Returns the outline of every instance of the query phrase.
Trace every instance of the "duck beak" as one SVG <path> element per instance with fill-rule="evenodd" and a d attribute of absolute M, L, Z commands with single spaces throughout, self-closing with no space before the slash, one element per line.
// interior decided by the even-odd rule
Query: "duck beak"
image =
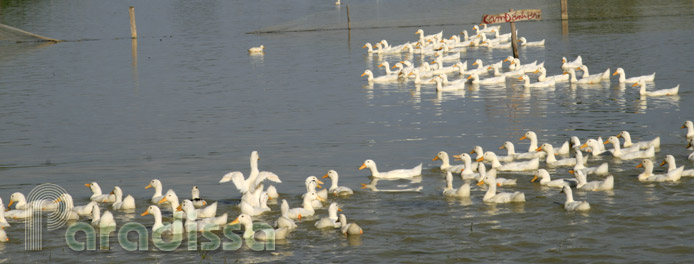
<path fill-rule="evenodd" d="M 206 200 L 205 202 L 204 200 L 202 204 L 204 205 L 202 206 L 204 206 L 208 205 L 207 204 Z"/>
<path fill-rule="evenodd" d="M 479 63 L 475 62 L 471 65 L 475 66 L 478 65 L 478 64 Z"/>
<path fill-rule="evenodd" d="M 666 164 L 666 160 L 663 160 L 660 165 L 660 166 L 664 166 Z"/>
<path fill-rule="evenodd" d="M 480 180 L 477 184 L 479 186 L 483 186 L 481 185 L 485 184 L 484 180 Z"/>
<path fill-rule="evenodd" d="M 469 75 L 466 79 L 468 79 L 468 80 L 473 78 L 473 75 Z"/>
<path fill-rule="evenodd" d="M 603 144 L 606 145 L 610 143 L 609 139 L 605 141 L 604 140 Z"/>
<path fill-rule="evenodd" d="M 639 86 L 639 83 L 635 83 L 631 86 L 634 87 Z"/>
<path fill-rule="evenodd" d="M 114 193 L 114 191 L 111 191 L 109 194 L 113 195 Z"/>
<path fill-rule="evenodd" d="M 523 80 L 523 77 L 522 76 L 517 79 L 519 80 Z"/>
<path fill-rule="evenodd" d="M 239 224 L 239 221 L 238 216 L 237 218 L 228 224 L 228 225 L 232 225 Z"/>
<path fill-rule="evenodd" d="M 366 189 L 367 188 L 367 184 L 361 183 L 361 189 Z"/>
<path fill-rule="evenodd" d="M 478 162 L 480 162 L 484 161 L 484 157 L 481 157 L 475 160 Z"/>
<path fill-rule="evenodd" d="M 613 76 L 617 75 L 618 73 L 617 69 L 612 75 Z"/>
<path fill-rule="evenodd" d="M 543 149 L 543 147 L 541 146 L 539 147 L 534 151 L 542 151 Z"/>
<path fill-rule="evenodd" d="M 502 61 L 505 62 L 509 61 L 509 59 L 507 58 Z"/>
<path fill-rule="evenodd" d="M 383 67 L 384 67 L 384 64 L 382 63 L 378 65 L 378 68 Z"/>
<path fill-rule="evenodd" d="M 11 208 L 11 207 L 14 203 L 14 199 L 13 201 L 12 199 L 8 205 L 8 209 Z"/>
<path fill-rule="evenodd" d="M 322 178 L 327 178 L 330 176 L 326 173 L 323 177 L 322 175 Z"/>
<path fill-rule="evenodd" d="M 147 189 L 154 187 L 150 184 L 149 184 L 144 188 Z"/>
<path fill-rule="evenodd" d="M 317 196 L 317 199 L 322 202 L 326 202 L 327 201 L 319 196 Z"/>
<path fill-rule="evenodd" d="M 642 168 L 643 167 L 642 163 L 638 163 L 640 164 L 636 165 L 636 168 Z"/>
<path fill-rule="evenodd" d="M 533 73 L 536 74 L 540 73 L 539 69 L 538 69 Z"/>
<path fill-rule="evenodd" d="M 61 200 L 61 198 L 57 198 L 56 201 L 55 199 L 53 203 L 59 203 Z"/>
<path fill-rule="evenodd" d="M 531 181 L 532 182 L 536 181 L 538 178 L 537 174 L 536 176 L 535 174 L 533 178 Z"/>
<path fill-rule="evenodd" d="M 461 160 L 461 155 L 453 155 L 454 159 L 457 160 Z"/>
<path fill-rule="evenodd" d="M 582 70 L 580 69 L 582 68 L 578 67 L 574 70 Z"/>
<path fill-rule="evenodd" d="M 562 74 L 564 75 L 569 74 L 568 72 L 564 71 Z"/>
<path fill-rule="evenodd" d="M 344 211 L 340 208 L 336 209 L 340 212 Z"/>
<path fill-rule="evenodd" d="M 366 75 L 366 72 L 362 73 L 360 77 L 362 77 Z"/>
<path fill-rule="evenodd" d="M 518 140 L 524 140 L 528 138 L 524 135 L 525 136 L 523 136 Z"/>
<path fill-rule="evenodd" d="M 320 184 L 316 184 L 316 188 L 321 189 L 322 187 Z"/>
<path fill-rule="evenodd" d="M 440 157 L 436 156 L 431 160 L 434 161 L 439 160 L 439 158 Z"/>
<path fill-rule="evenodd" d="M 176 211 L 182 211 L 182 205 L 179 205 L 176 209 Z"/>
<path fill-rule="evenodd" d="M 166 198 L 167 197 L 163 197 L 158 203 L 159 204 L 161 204 L 168 201 Z"/>
<path fill-rule="evenodd" d="M 569 170 L 568 172 L 573 175 L 574 173 L 575 175 L 575 171 L 573 170 Z"/>
<path fill-rule="evenodd" d="M 367 48 L 367 47 L 366 43 L 362 48 Z"/>
<path fill-rule="evenodd" d="M 682 129 L 686 128 L 686 125 L 682 125 L 681 128 Z"/>
<path fill-rule="evenodd" d="M 587 147 L 587 143 L 585 143 L 581 145 L 580 148 L 581 149 L 586 148 Z"/>
<path fill-rule="evenodd" d="M 150 214 L 149 211 L 146 211 L 142 213 L 141 216 L 145 216 Z"/>
<path fill-rule="evenodd" d="M 87 187 L 91 187 L 91 184 L 87 183 L 89 184 L 84 184 L 86 188 Z"/>
<path fill-rule="evenodd" d="M 362 164 L 359 168 L 359 170 L 361 170 L 365 168 L 366 168 L 366 164 Z"/>
<path fill-rule="evenodd" d="M 505 145 L 503 145 L 498 148 L 499 149 L 505 149 Z"/>

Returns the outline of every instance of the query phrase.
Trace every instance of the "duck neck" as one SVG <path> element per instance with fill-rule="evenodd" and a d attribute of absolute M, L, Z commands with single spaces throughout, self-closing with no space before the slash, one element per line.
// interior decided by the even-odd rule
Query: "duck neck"
<path fill-rule="evenodd" d="M 530 144 L 528 152 L 536 152 L 536 150 L 538 147 L 538 141 L 536 135 L 532 134 L 529 138 L 530 142 Z"/>
<path fill-rule="evenodd" d="M 453 181 L 451 172 L 448 172 L 446 178 L 446 186 L 445 190 L 451 190 L 452 188 L 452 181 Z"/>
<path fill-rule="evenodd" d="M 666 162 L 668 166 L 668 172 L 672 171 L 677 169 L 676 164 L 676 162 L 674 158 L 675 157 L 669 156 L 666 158 Z"/>
<path fill-rule="evenodd" d="M 550 148 L 546 148 L 544 149 L 547 154 L 546 162 L 548 163 L 552 163 L 557 162 L 557 160 L 555 156 L 554 150 Z"/>
<path fill-rule="evenodd" d="M 253 224 L 251 221 L 247 221 L 249 222 L 244 223 L 245 230 L 243 234 L 243 237 L 246 238 L 251 238 L 254 236 L 255 232 L 253 229 Z"/>
<path fill-rule="evenodd" d="M 336 176 L 332 177 L 331 178 L 331 185 L 330 190 L 332 190 L 338 188 L 338 177 Z"/>
<path fill-rule="evenodd" d="M 484 200 L 490 199 L 490 198 L 495 196 L 496 194 L 496 181 L 492 181 L 494 182 L 490 182 L 487 184 L 488 188 L 483 199 Z"/>
<path fill-rule="evenodd" d="M 639 91 L 640 95 L 646 95 L 647 93 L 646 89 L 646 85 L 645 84 L 641 84 L 640 86 L 640 90 Z"/>
<path fill-rule="evenodd" d="M 372 176 L 376 177 L 380 176 L 380 174 L 378 170 L 376 165 L 374 164 L 370 166 L 369 167 L 370 171 L 371 169 Z"/>
<path fill-rule="evenodd" d="M 329 219 L 333 221 L 334 222 L 338 220 L 337 211 L 337 209 L 333 209 L 329 210 Z"/>
<path fill-rule="evenodd" d="M 622 133 L 622 138 L 623 136 L 624 140 L 623 146 L 625 147 L 629 147 L 633 144 L 629 133 Z"/>
<path fill-rule="evenodd" d="M 155 197 L 164 195 L 162 193 L 162 188 L 161 184 L 157 184 L 153 186 L 155 191 L 154 195 L 153 196 Z"/>
<path fill-rule="evenodd" d="M 626 81 L 625 74 L 623 71 L 618 71 L 619 78 L 619 82 L 622 83 L 624 83 Z"/>
<path fill-rule="evenodd" d="M 564 188 L 564 190 L 566 197 L 566 203 L 569 203 L 574 202 L 573 196 L 572 194 L 572 190 L 569 188 Z"/>
<path fill-rule="evenodd" d="M 512 144 L 506 144 L 508 145 L 504 147 L 507 149 L 507 155 L 510 156 L 517 154 L 515 152 L 515 146 Z"/>

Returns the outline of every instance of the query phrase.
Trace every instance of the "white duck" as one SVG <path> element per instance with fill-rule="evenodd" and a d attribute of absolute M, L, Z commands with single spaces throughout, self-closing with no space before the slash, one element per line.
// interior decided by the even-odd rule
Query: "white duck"
<path fill-rule="evenodd" d="M 653 147 L 658 148 L 660 147 L 660 137 L 657 137 L 649 141 L 641 141 L 633 143 L 631 139 L 630 134 L 628 131 L 621 131 L 617 136 L 617 138 L 624 138 L 623 148 L 628 148 L 634 146 L 632 145 L 636 145 L 641 149 L 647 149 L 651 146 L 655 146 Z"/>
<path fill-rule="evenodd" d="M 271 211 L 271 210 L 267 205 L 268 196 L 266 192 L 262 192 L 259 199 L 259 206 L 254 206 L 243 200 L 240 203 L 241 212 L 245 214 L 247 214 L 251 216 L 257 216 L 263 214 L 263 213 Z"/>
<path fill-rule="evenodd" d="M 361 77 L 367 76 L 367 81 L 370 83 L 382 83 L 397 82 L 399 77 L 399 75 L 386 75 L 375 77 L 374 76 L 372 71 L 367 69 L 361 75 Z"/>
<path fill-rule="evenodd" d="M 582 65 L 583 65 L 581 56 L 579 54 L 574 61 L 568 62 L 566 58 L 564 57 L 562 57 L 562 67 L 561 65 L 562 70 L 566 70 L 576 68 L 581 66 Z"/>
<path fill-rule="evenodd" d="M 556 84 L 556 82 L 568 82 L 570 77 L 567 73 L 567 75 L 563 74 L 551 76 L 546 76 L 547 72 L 545 68 L 546 67 L 538 67 L 534 73 L 539 74 L 538 79 L 539 82 L 550 80 L 554 80 Z"/>
<path fill-rule="evenodd" d="M 122 190 L 119 186 L 115 186 L 111 194 L 115 195 L 115 201 L 112 205 L 112 209 L 115 210 L 131 210 L 135 209 L 135 201 L 133 196 L 129 195 L 127 195 L 124 199 Z"/>
<path fill-rule="evenodd" d="M 354 223 L 348 223 L 345 215 L 344 214 L 340 214 L 339 223 L 340 221 L 341 227 L 341 233 L 346 236 L 362 235 L 364 233 L 363 230 L 358 224 Z"/>
<path fill-rule="evenodd" d="M 284 240 L 288 234 L 290 230 L 286 227 L 282 227 L 277 229 L 269 230 L 262 230 L 254 231 L 252 217 L 245 214 L 241 214 L 233 221 L 228 225 L 240 224 L 244 226 L 245 230 L 242 236 L 245 239 L 254 239 L 259 241 L 276 240 Z"/>
<path fill-rule="evenodd" d="M 446 186 L 443 191 L 442 194 L 447 197 L 470 197 L 470 187 L 469 183 L 463 183 L 458 189 L 454 189 L 452 185 L 453 179 L 453 177 L 451 171 L 447 171 L 446 180 Z"/>
<path fill-rule="evenodd" d="M 596 84 L 600 83 L 602 79 L 601 79 L 600 75 L 595 78 L 587 78 L 577 79 L 576 76 L 575 70 L 572 68 L 568 68 L 570 69 L 565 70 L 563 74 L 568 74 L 569 76 L 570 83 L 583 84 Z"/>
<path fill-rule="evenodd" d="M 186 214 L 186 218 L 185 227 L 186 232 L 192 232 L 191 228 L 199 232 L 207 231 L 220 230 L 227 222 L 228 216 L 227 212 L 220 216 L 207 218 L 197 219 L 197 215 L 195 207 L 191 200 L 184 200 L 179 210 L 183 210 Z"/>
<path fill-rule="evenodd" d="M 676 166 L 676 161 L 673 155 L 666 155 L 664 159 L 661 163 L 660 166 L 664 166 L 666 163 L 668 166 L 668 172 L 675 171 L 679 169 L 681 169 Z M 694 169 L 690 169 L 688 170 L 682 170 L 681 177 L 694 177 Z"/>
<path fill-rule="evenodd" d="M 443 79 L 439 77 L 436 77 L 431 81 L 436 83 L 436 91 L 439 92 L 444 92 L 459 91 L 464 89 L 465 87 L 465 82 L 457 82 L 454 84 L 443 86 Z"/>
<path fill-rule="evenodd" d="M 421 176 L 422 167 L 422 163 L 415 167 L 411 169 L 399 169 L 393 170 L 386 172 L 379 172 L 377 168 L 376 164 L 373 160 L 367 159 L 359 168 L 360 171 L 365 168 L 369 168 L 373 177 L 375 178 L 388 179 L 410 179 L 417 176 Z"/>
<path fill-rule="evenodd" d="M 463 160 L 464 168 L 461 173 L 461 178 L 464 180 L 468 180 L 475 179 L 479 177 L 479 173 L 475 173 L 478 169 L 478 164 L 477 162 L 473 163 L 472 162 L 471 156 L 467 153 L 463 153 L 459 155 L 455 155 L 453 156 L 457 159 Z"/>
<path fill-rule="evenodd" d="M 535 173 L 531 182 L 535 182 L 540 177 L 540 185 L 544 186 L 556 188 L 563 188 L 563 186 L 576 187 L 579 181 L 575 179 L 560 179 L 552 180 L 550 175 L 548 171 L 544 169 L 540 169 Z"/>
<path fill-rule="evenodd" d="M 564 186 L 563 185 L 561 193 L 562 192 L 566 194 L 566 200 L 564 204 L 564 209 L 569 212 L 578 211 L 586 211 L 590 210 L 590 206 L 588 202 L 586 201 L 574 201 L 571 188 L 568 186 Z"/>
<path fill-rule="evenodd" d="M 16 203 L 15 208 L 21 210 L 27 209 L 31 207 L 32 208 L 38 208 L 42 211 L 54 211 L 58 208 L 57 204 L 50 200 L 44 199 L 40 199 L 30 202 L 32 203 L 27 203 L 25 196 L 20 192 L 14 192 L 10 197 L 10 202 L 7 207 L 9 208 Z"/>
<path fill-rule="evenodd" d="M 328 190 L 322 187 L 320 184 L 324 184 L 325 183 L 321 181 L 315 176 L 310 176 L 306 178 L 305 183 L 306 191 L 307 192 L 302 195 L 303 196 L 307 195 L 305 194 L 311 192 L 316 192 L 318 196 L 322 198 L 323 200 L 327 200 L 328 196 Z M 318 201 L 314 201 L 313 204 L 314 208 L 322 208 L 322 204 Z M 316 188 L 323 188 L 319 191 L 317 191 Z"/>
<path fill-rule="evenodd" d="M 646 81 L 654 81 L 655 75 L 655 71 L 654 73 L 650 75 L 646 75 L 628 78 L 625 77 L 625 73 L 623 69 L 621 67 L 616 69 L 616 70 L 612 75 L 614 76 L 619 74 L 619 82 L 622 83 L 633 83 L 637 82 L 641 80 Z"/>
<path fill-rule="evenodd" d="M 292 219 L 288 216 L 289 206 L 286 200 L 284 198 L 281 203 L 281 215 L 275 222 L 274 227 L 277 228 L 285 227 L 291 229 L 293 229 L 297 227 L 293 219 Z"/>
<path fill-rule="evenodd" d="M 577 162 L 576 158 L 567 158 L 559 160 L 556 159 L 554 149 L 551 144 L 547 143 L 545 143 L 536 149 L 536 151 L 544 151 L 547 153 L 546 162 L 547 166 L 550 167 L 575 166 Z"/>
<path fill-rule="evenodd" d="M 528 131 L 518 140 L 523 140 L 527 139 L 531 142 L 528 149 L 528 153 L 536 153 L 536 156 L 533 156 L 533 158 L 540 158 L 545 156 L 546 154 L 545 152 L 537 151 L 538 145 L 538 141 L 536 133 L 532 131 Z"/>
<path fill-rule="evenodd" d="M 7 221 L 5 217 L 5 209 L 4 204 L 2 200 L 2 198 L 0 198 L 0 230 L 3 229 L 5 228 L 3 227 L 9 227 L 10 225 Z"/>
<path fill-rule="evenodd" d="M 588 139 L 584 144 L 579 147 L 582 149 L 589 148 L 590 152 L 593 157 L 596 157 L 606 155 L 613 155 L 611 154 L 615 151 L 614 149 L 606 150 L 604 147 L 605 142 L 601 143 L 600 144 L 601 138 L 597 139 L 599 140 L 593 139 Z M 633 146 L 632 147 L 624 149 L 620 149 L 620 152 L 625 153 L 636 151 L 638 150 L 638 148 Z"/>
<path fill-rule="evenodd" d="M 152 227 L 152 232 L 159 232 L 163 233 L 168 232 L 172 234 L 182 234 L 184 231 L 181 221 L 175 221 L 171 224 L 164 225 L 162 221 L 162 215 L 160 209 L 155 205 L 150 205 L 146 211 L 141 214 L 141 216 L 152 215 L 154 219 L 154 223 Z"/>
<path fill-rule="evenodd" d="M 692 121 L 688 120 L 686 120 L 682 126 L 681 129 L 687 128 L 686 139 L 694 139 L 694 124 Z"/>
<path fill-rule="evenodd" d="M 328 176 L 331 180 L 331 186 L 328 190 L 329 193 L 331 193 L 336 196 L 348 196 L 353 194 L 353 190 L 351 188 L 344 186 L 340 186 L 338 185 L 339 177 L 338 173 L 334 170 L 330 170 L 321 178 L 328 178 Z"/>
<path fill-rule="evenodd" d="M 440 160 L 443 162 L 440 166 L 440 171 L 445 172 L 450 171 L 454 173 L 461 173 L 465 167 L 465 165 L 463 164 L 452 166 L 450 163 L 450 161 L 448 153 L 444 151 L 441 151 L 437 153 L 437 155 L 431 160 L 433 161 Z"/>
<path fill-rule="evenodd" d="M 263 53 L 264 51 L 264 45 L 259 45 L 261 46 L 252 47 L 248 49 L 248 52 L 252 54 Z"/>
<path fill-rule="evenodd" d="M 329 205 L 328 212 L 329 216 L 328 217 L 324 217 L 319 220 L 315 222 L 314 226 L 317 228 L 321 229 L 326 228 L 332 228 L 332 229 L 341 227 L 341 223 L 339 222 L 338 221 L 338 217 L 337 212 L 339 211 L 343 211 L 339 208 L 337 203 L 334 202 Z"/>
<path fill-rule="evenodd" d="M 0 243 L 8 242 L 9 240 L 9 239 L 4 229 L 5 228 L 0 228 Z"/>
<path fill-rule="evenodd" d="M 502 165 L 498 160 L 495 153 L 490 151 L 486 151 L 483 157 L 477 159 L 477 163 L 482 161 L 487 160 L 491 161 L 493 168 L 499 171 L 520 171 L 537 170 L 539 167 L 539 159 L 535 158 L 527 161 L 519 162 L 513 162 Z"/>
<path fill-rule="evenodd" d="M 538 153 L 540 153 L 544 154 L 544 152 L 536 152 L 520 153 L 516 153 L 515 151 L 515 147 L 513 143 L 509 141 L 507 141 L 498 149 L 506 149 L 507 151 L 507 157 L 510 156 L 514 158 L 515 159 L 531 159 L 537 157 L 538 157 Z"/>
<path fill-rule="evenodd" d="M 60 197 L 57 198 L 55 202 L 64 202 L 66 206 L 66 208 L 72 208 L 72 211 L 76 213 L 78 217 L 82 217 L 91 216 L 92 214 L 93 206 L 97 204 L 97 201 L 90 201 L 88 204 L 80 206 L 74 206 L 74 204 L 72 196 L 66 193 L 62 193 Z M 76 218 L 70 218 L 73 219 L 78 219 Z"/>
<path fill-rule="evenodd" d="M 497 184 L 497 186 L 501 187 L 502 186 L 516 186 L 517 182 L 517 179 L 509 179 L 497 177 L 497 170 L 493 168 L 491 168 L 487 173 L 486 166 L 484 163 L 478 163 L 478 167 L 479 177 L 477 178 L 476 179 L 478 183 L 488 174 L 496 180 Z"/>
<path fill-rule="evenodd" d="M 167 202 L 171 204 L 172 211 L 176 211 L 180 206 L 180 202 L 178 197 L 174 191 L 170 189 L 166 194 L 158 203 L 161 204 Z M 197 217 L 201 218 L 214 217 L 216 214 L 218 203 L 216 202 L 208 206 L 200 209 L 196 209 Z"/>
<path fill-rule="evenodd" d="M 609 166 L 607 162 L 603 162 L 602 164 L 597 167 L 587 167 L 585 166 L 586 160 L 585 160 L 581 151 L 577 150 L 576 152 L 575 150 L 576 155 L 576 159 L 577 163 L 576 164 L 573 168 L 573 171 L 581 171 L 586 174 L 607 175 L 609 172 Z M 578 146 L 575 147 L 578 148 Z"/>
<path fill-rule="evenodd" d="M 379 64 L 377 68 L 379 68 L 384 67 L 385 69 L 386 75 L 390 75 L 397 74 L 397 72 L 391 71 L 391 69 L 389 63 L 386 61 L 384 61 L 380 64 Z"/>
<path fill-rule="evenodd" d="M 193 186 L 191 192 L 191 200 L 195 208 L 199 208 L 204 206 L 208 203 L 206 201 L 200 198 L 200 192 L 198 187 L 197 186 Z"/>
<path fill-rule="evenodd" d="M 578 180 L 578 184 L 576 188 L 583 191 L 605 191 L 614 189 L 614 177 L 611 175 L 607 176 L 604 180 L 600 181 L 594 181 L 588 182 L 586 174 L 581 171 L 573 171 L 569 171 L 574 174 L 575 178 Z"/>
<path fill-rule="evenodd" d="M 92 182 L 84 185 L 89 188 L 90 188 L 93 194 L 91 195 L 90 199 L 93 201 L 111 203 L 115 201 L 115 196 L 111 196 L 108 194 L 103 194 L 101 189 L 98 183 L 96 182 Z"/>
<path fill-rule="evenodd" d="M 684 166 L 679 167 L 675 170 L 667 172 L 667 174 L 653 174 L 653 162 L 649 159 L 645 159 L 635 167 L 637 168 L 644 168 L 644 172 L 638 175 L 638 180 L 642 182 L 663 182 L 668 181 L 673 182 L 678 181 L 681 177 Z"/>
<path fill-rule="evenodd" d="M 245 179 L 242 172 L 238 171 L 233 171 L 225 175 L 218 183 L 222 183 L 232 181 L 237 189 L 243 194 L 249 191 L 254 190 L 256 186 L 266 180 L 269 180 L 274 182 L 281 183 L 281 181 L 278 176 L 274 173 L 265 171 L 259 171 L 258 166 L 258 162 L 260 159 L 259 155 L 257 151 L 252 151 L 250 158 L 250 166 L 251 170 L 247 179 Z"/>
<path fill-rule="evenodd" d="M 322 202 L 326 201 L 321 198 L 314 192 L 310 192 L 305 195 L 303 199 L 302 207 L 294 208 L 288 210 L 287 214 L 288 218 L 301 220 L 302 217 L 307 217 L 312 216 L 316 213 L 312 205 L 312 200 L 318 200 Z"/>
<path fill-rule="evenodd" d="M 271 185 L 269 185 L 266 190 L 267 193 L 270 200 L 277 199 L 279 196 L 279 194 L 275 186 Z"/>
<path fill-rule="evenodd" d="M 483 202 L 494 203 L 500 203 L 521 202 L 525 202 L 525 196 L 523 192 L 516 192 L 512 193 L 508 192 L 496 193 L 497 183 L 495 177 L 491 174 L 487 174 L 477 183 L 478 187 L 486 183 L 488 188 L 483 198 Z"/>
<path fill-rule="evenodd" d="M 579 67 L 575 70 L 579 70 L 583 71 L 582 79 L 586 79 L 587 78 L 593 80 L 591 79 L 609 80 L 610 78 L 610 70 L 609 68 L 605 71 L 601 73 L 590 75 L 589 72 L 587 65 L 583 65 Z"/>
<path fill-rule="evenodd" d="M 420 84 L 431 83 L 433 79 L 424 79 L 426 80 L 421 79 L 422 75 L 420 73 L 419 69 L 414 69 L 408 74 L 408 78 L 410 76 L 414 76 L 414 84 Z"/>
<path fill-rule="evenodd" d="M 477 73 L 473 73 L 466 78 L 469 80 L 471 79 L 471 83 L 476 84 L 488 85 L 495 84 L 505 83 L 507 77 L 503 76 L 492 77 L 480 80 L 479 78 L 479 74 Z"/>
<path fill-rule="evenodd" d="M 153 203 L 158 204 L 160 200 L 164 197 L 162 193 L 163 187 L 161 181 L 157 179 L 154 179 L 150 181 L 150 182 L 146 187 L 145 185 L 145 189 L 154 188 L 155 193 L 153 195 L 151 199 L 152 204 Z"/>
<path fill-rule="evenodd" d="M 100 209 L 97 203 L 93 205 L 92 214 L 92 219 L 91 224 L 94 226 L 98 226 L 102 228 L 109 227 L 115 228 L 117 225 L 113 215 L 110 211 L 106 210 L 103 214 L 100 214 Z"/>
<path fill-rule="evenodd" d="M 17 220 L 20 219 L 29 219 L 33 217 L 34 213 L 32 204 L 30 204 L 24 207 L 26 209 L 17 209 L 6 211 L 4 213 L 5 217 Z"/>
<path fill-rule="evenodd" d="M 619 139 L 615 136 L 611 136 L 602 144 L 607 144 L 612 143 L 614 147 L 614 151 L 611 153 L 614 157 L 625 160 L 633 159 L 637 159 L 650 158 L 655 157 L 655 149 L 652 145 L 646 150 L 640 151 L 626 152 L 622 152 L 621 149 Z"/>
<path fill-rule="evenodd" d="M 58 215 L 61 219 L 70 220 L 77 220 L 80 216 L 75 209 L 72 196 L 67 193 L 63 193 L 53 202 L 57 204 L 60 202 L 64 203 L 64 207 L 58 207 L 59 212 Z M 92 201 L 93 203 L 87 204 L 93 207 L 96 202 Z M 93 210 L 90 207 L 89 211 Z M 83 208 L 79 208 L 83 210 Z"/>
<path fill-rule="evenodd" d="M 545 43 L 545 39 L 543 39 L 539 41 L 528 42 L 526 38 L 525 37 L 521 37 L 517 40 L 519 41 L 522 47 L 529 46 L 533 46 L 537 47 L 541 46 L 544 47 Z"/>
<path fill-rule="evenodd" d="M 523 82 L 523 86 L 529 88 L 541 88 L 554 87 L 555 85 L 555 80 L 551 79 L 543 81 L 539 81 L 531 84 L 530 82 L 530 78 L 526 75 L 523 75 L 517 79 Z"/>
<path fill-rule="evenodd" d="M 640 95 L 645 96 L 650 96 L 654 97 L 659 96 L 673 96 L 678 94 L 679 87 L 679 83 L 676 87 L 671 88 L 658 90 L 654 91 L 647 91 L 645 81 L 641 80 L 640 81 L 633 84 L 632 87 L 640 86 L 640 90 L 639 91 Z"/>

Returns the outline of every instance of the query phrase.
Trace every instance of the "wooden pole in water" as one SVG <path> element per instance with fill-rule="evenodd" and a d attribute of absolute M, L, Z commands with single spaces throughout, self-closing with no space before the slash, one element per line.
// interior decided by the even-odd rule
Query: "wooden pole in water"
<path fill-rule="evenodd" d="M 134 6 L 130 6 L 129 9 L 130 20 L 131 38 L 136 40 L 137 36 L 136 23 L 135 19 Z"/>
<path fill-rule="evenodd" d="M 348 30 L 351 30 L 351 23 L 350 18 L 349 5 L 346 5 L 347 18 L 348 26 Z"/>
<path fill-rule="evenodd" d="M 561 0 L 561 19 L 564 20 L 568 20 L 568 5 L 567 0 Z"/>
<path fill-rule="evenodd" d="M 510 22 L 511 36 L 512 47 L 513 53 L 514 58 L 519 58 L 518 49 L 516 30 L 515 22 Z M 509 12 L 513 12 L 513 9 L 509 9 Z"/>

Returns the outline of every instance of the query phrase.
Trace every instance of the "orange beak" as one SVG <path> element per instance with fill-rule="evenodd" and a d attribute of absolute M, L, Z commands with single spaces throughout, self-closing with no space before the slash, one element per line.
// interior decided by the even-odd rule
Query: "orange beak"
<path fill-rule="evenodd" d="M 539 147 L 534 151 L 542 151 L 543 149 L 543 147 L 541 146 Z"/>
<path fill-rule="evenodd" d="M 471 65 L 475 66 L 478 65 L 478 64 L 479 63 L 475 62 Z"/>
<path fill-rule="evenodd" d="M 362 73 L 360 77 L 362 77 L 366 75 L 366 72 Z"/>
<path fill-rule="evenodd" d="M 229 225 L 234 225 L 239 223 L 239 221 L 238 216 L 236 219 L 229 223 Z"/>
<path fill-rule="evenodd" d="M 480 162 L 484 161 L 484 157 L 481 157 L 475 160 L 478 162 Z"/>
<path fill-rule="evenodd" d="M 383 67 L 384 67 L 384 64 L 382 63 L 378 65 L 378 68 Z"/>
<path fill-rule="evenodd" d="M 182 205 L 179 205 L 176 209 L 176 211 L 182 211 Z"/>
<path fill-rule="evenodd" d="M 524 135 L 525 136 L 523 136 L 518 140 L 524 140 L 528 138 Z"/>
<path fill-rule="evenodd" d="M 640 164 L 636 165 L 636 168 L 642 168 L 643 167 L 642 163 L 638 163 Z"/>
<path fill-rule="evenodd" d="M 603 144 L 606 145 L 610 143 L 609 139 L 605 141 L 604 140 Z"/>
<path fill-rule="evenodd" d="M 523 76 L 522 76 L 517 79 L 519 80 L 523 80 Z"/>
<path fill-rule="evenodd" d="M 440 157 L 436 156 L 431 160 L 434 161 L 439 160 L 439 158 Z"/>
<path fill-rule="evenodd" d="M 87 183 L 89 184 L 84 184 L 86 188 L 87 187 L 91 187 L 91 184 Z"/>
<path fill-rule="evenodd" d="M 498 148 L 499 149 L 505 149 L 505 145 L 503 145 Z"/>
<path fill-rule="evenodd" d="M 367 188 L 367 184 L 361 183 L 361 189 L 366 189 Z"/>
<path fill-rule="evenodd" d="M 532 182 L 536 181 L 538 178 L 537 174 L 536 176 L 535 174 L 533 178 L 531 181 Z"/>
<path fill-rule="evenodd" d="M 149 184 L 144 188 L 147 189 L 154 187 L 150 184 Z"/>
<path fill-rule="evenodd" d="M 569 170 L 569 173 L 573 175 L 574 173 L 575 175 L 575 171 L 573 170 Z"/>
<path fill-rule="evenodd" d="M 362 48 L 367 48 L 367 47 L 366 43 Z"/>
<path fill-rule="evenodd" d="M 322 178 L 327 178 L 330 176 L 326 173 Z"/>
<path fill-rule="evenodd" d="M 663 160 L 660 165 L 660 166 L 664 166 L 666 164 L 666 160 Z"/>
<path fill-rule="evenodd" d="M 165 198 L 167 197 L 163 197 L 158 203 L 159 204 L 169 201 Z"/>
<path fill-rule="evenodd" d="M 468 80 L 473 78 L 473 75 L 469 75 L 466 79 L 468 79 Z"/>
<path fill-rule="evenodd" d="M 639 83 L 635 83 L 631 86 L 634 87 L 639 86 Z"/>
<path fill-rule="evenodd" d="M 586 148 L 587 147 L 587 143 L 585 143 L 581 145 L 580 148 L 581 149 Z"/>
<path fill-rule="evenodd" d="M 363 164 L 359 167 L 359 170 L 361 170 L 365 168 L 366 168 L 366 164 L 365 163 Z"/>
<path fill-rule="evenodd" d="M 537 74 L 540 73 L 539 69 L 538 69 L 533 73 Z"/>
<path fill-rule="evenodd" d="M 485 184 L 484 180 L 480 180 L 477 184 L 479 186 L 483 186 L 481 185 Z"/>
<path fill-rule="evenodd" d="M 146 211 L 142 213 L 141 216 L 145 216 L 150 214 L 149 211 Z"/>
<path fill-rule="evenodd" d="M 340 212 L 344 211 L 340 208 L 338 208 L 338 211 Z"/>
<path fill-rule="evenodd" d="M 611 75 L 614 76 L 618 74 L 618 71 L 616 71 Z"/>

